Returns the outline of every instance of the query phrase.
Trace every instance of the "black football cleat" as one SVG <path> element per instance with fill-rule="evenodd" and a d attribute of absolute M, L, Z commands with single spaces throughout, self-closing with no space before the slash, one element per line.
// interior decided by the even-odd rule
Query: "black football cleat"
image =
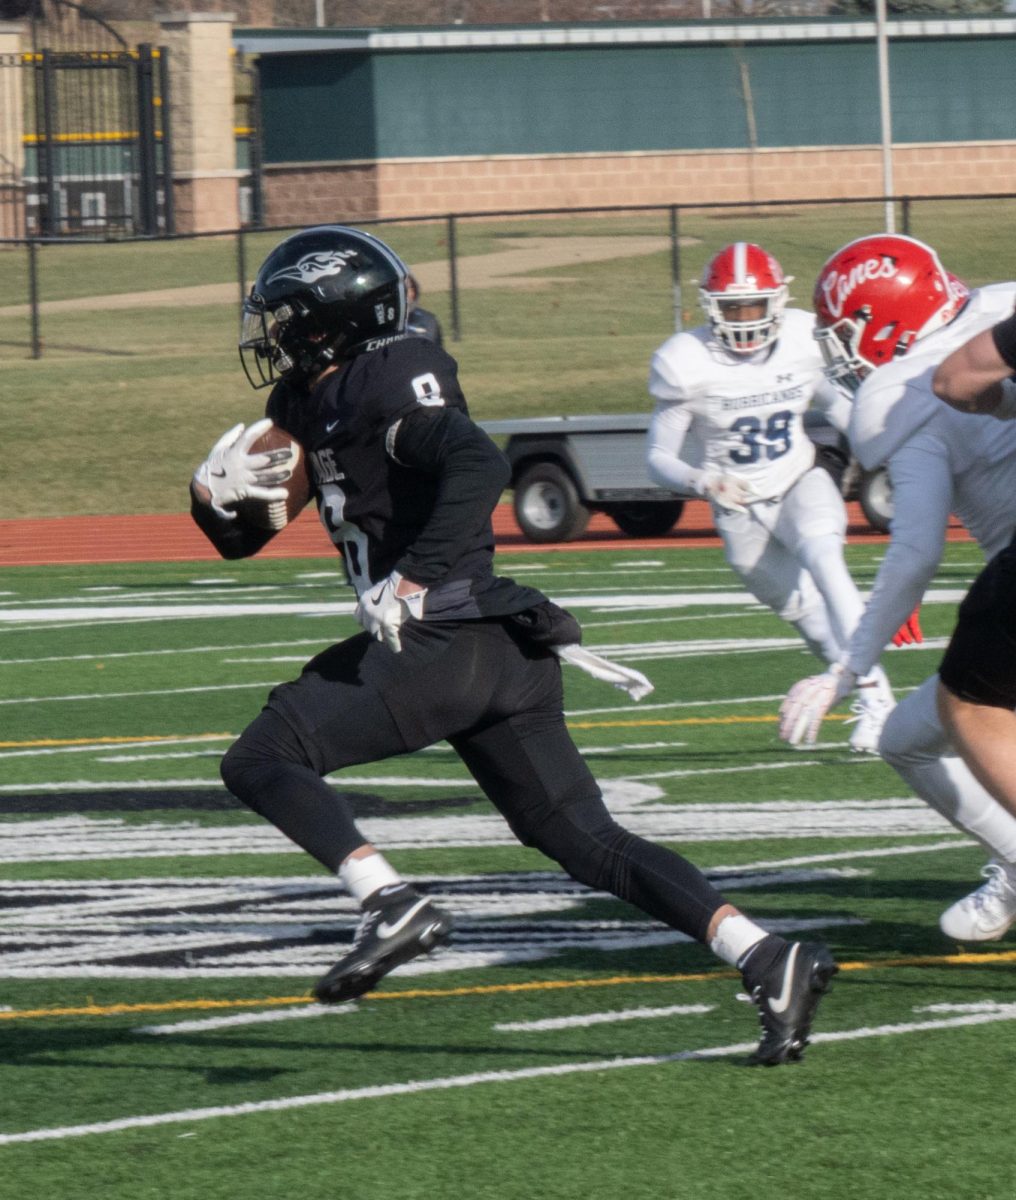
<path fill-rule="evenodd" d="M 372 897 L 367 901 L 350 950 L 334 967 L 315 984 L 313 992 L 319 1002 L 329 1004 L 352 1000 L 373 989 L 382 978 L 397 966 L 431 951 L 448 940 L 453 925 L 450 916 L 405 884 L 379 904 L 372 904 Z"/>
<path fill-rule="evenodd" d="M 822 995 L 828 990 L 832 977 L 839 969 L 825 945 L 795 942 L 785 944 L 760 977 L 750 976 L 750 967 L 745 973 L 745 983 L 751 999 L 758 1009 L 762 1033 L 759 1045 L 749 1061 L 754 1065 L 772 1066 L 800 1060 L 808 1043 L 812 1022 Z"/>

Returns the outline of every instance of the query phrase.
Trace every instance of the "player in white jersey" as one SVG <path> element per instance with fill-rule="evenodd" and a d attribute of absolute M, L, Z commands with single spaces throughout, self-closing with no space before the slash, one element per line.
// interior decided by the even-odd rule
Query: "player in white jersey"
<path fill-rule="evenodd" d="M 729 564 L 758 600 L 796 628 L 812 651 L 828 664 L 839 661 L 864 607 L 843 559 L 847 515 L 839 490 L 828 472 L 815 463 L 815 447 L 804 431 L 803 413 L 814 403 L 825 410 L 831 423 L 843 431 L 849 418 L 850 396 L 824 378 L 820 353 L 813 337 L 814 316 L 787 306 L 788 282 L 778 262 L 758 245 L 738 242 L 721 250 L 708 265 L 699 292 L 709 323 L 671 336 L 653 355 L 648 389 L 657 402 L 648 434 L 647 471 L 659 485 L 681 492 L 695 491 L 709 499 Z M 875 753 L 882 725 L 894 701 L 882 668 L 873 663 L 866 675 L 850 744 L 854 751 Z"/>
<path fill-rule="evenodd" d="M 932 248 L 908 238 L 880 234 L 850 243 L 830 259 L 820 273 L 815 293 L 819 338 L 833 376 L 857 388 L 849 429 L 852 450 L 865 469 L 887 463 L 893 487 L 894 512 L 890 542 L 864 613 L 842 659 L 824 675 L 800 681 L 789 693 L 781 711 L 781 735 L 792 744 L 813 742 L 825 713 L 866 673 L 900 620 L 918 603 L 940 562 L 950 513 L 957 514 L 989 560 L 1011 541 L 1016 524 L 1016 424 L 1003 424 L 991 416 L 957 412 L 941 404 L 931 388 L 935 368 L 949 352 L 1012 312 L 1016 283 L 994 285 L 970 292 L 943 268 Z M 985 870 L 989 882 L 948 909 L 940 919 L 944 933 L 963 942 L 1000 938 L 1016 918 L 1016 819 L 992 798 L 949 743 L 936 705 L 937 674 L 900 702 L 886 723 L 878 750 L 918 795 L 959 828 L 977 838 L 993 858 Z"/>

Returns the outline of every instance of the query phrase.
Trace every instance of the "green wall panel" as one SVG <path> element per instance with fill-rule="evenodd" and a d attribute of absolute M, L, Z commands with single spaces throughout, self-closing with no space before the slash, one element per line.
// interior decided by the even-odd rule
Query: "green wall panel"
<path fill-rule="evenodd" d="M 894 140 L 907 142 L 940 141 L 1005 140 L 1016 138 L 1016 38 L 997 37 L 990 39 L 967 39 L 951 41 L 902 42 L 891 46 L 892 92 Z"/>
<path fill-rule="evenodd" d="M 260 59 L 262 98 L 263 154 L 265 162 L 299 162 L 372 158 L 380 156 L 375 145 L 375 104 L 372 55 L 366 53 L 267 55 Z"/>
<path fill-rule="evenodd" d="M 874 144 L 879 141 L 878 81 L 874 41 L 697 46 L 352 53 L 265 56 L 261 61 L 265 162 L 447 156 L 741 148 L 750 145 L 743 81 L 749 82 L 758 146 Z M 894 141 L 1016 139 L 1016 39 L 925 40 L 891 43 Z"/>

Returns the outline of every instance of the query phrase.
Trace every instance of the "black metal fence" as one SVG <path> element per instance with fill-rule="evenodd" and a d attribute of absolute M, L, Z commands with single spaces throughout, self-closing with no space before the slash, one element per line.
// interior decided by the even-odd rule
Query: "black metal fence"
<path fill-rule="evenodd" d="M 97 229 L 129 235 L 150 235 L 173 230 L 167 60 L 166 50 L 143 44 L 135 50 L 74 52 L 45 49 L 22 57 L 27 87 L 24 183 L 25 231 L 49 237 L 82 234 Z"/>
<path fill-rule="evenodd" d="M 166 49 L 144 44 L 131 49 L 114 27 L 86 7 L 67 0 L 31 0 L 31 51 L 0 56 L 0 233 L 50 237 L 113 233 L 126 236 L 171 233 L 174 228 L 168 60 Z"/>
<path fill-rule="evenodd" d="M 462 299 L 476 282 L 464 279 L 480 236 L 500 242 L 556 240 L 564 244 L 581 232 L 605 242 L 614 237 L 621 248 L 617 256 L 626 275 L 646 270 L 642 259 L 625 262 L 624 244 L 636 232 L 655 231 L 655 248 L 666 253 L 675 329 L 683 327 L 695 310 L 695 281 L 707 255 L 732 240 L 760 241 L 802 274 L 798 283 L 809 289 L 807 270 L 816 269 L 833 250 L 853 237 L 882 230 L 890 212 L 897 232 L 916 236 L 938 247 L 948 268 L 978 284 L 1015 271 L 998 261 L 998 247 L 1016 216 L 1016 193 L 853 199 L 802 199 L 756 203 L 522 210 L 489 213 L 470 212 L 348 222 L 357 226 L 378 228 L 392 243 L 425 246 L 428 259 L 444 256 L 445 267 L 431 260 L 431 269 L 444 277 L 427 290 L 442 293 L 441 306 L 448 334 L 454 342 L 491 324 L 486 311 L 466 328 Z M 249 227 L 195 234 L 151 237 L 44 237 L 0 238 L 0 315 L 7 313 L 8 332 L 0 344 L 39 359 L 45 350 L 44 323 L 49 313 L 65 322 L 67 307 L 93 294 L 92 311 L 103 310 L 102 287 L 92 293 L 71 274 L 84 268 L 91 247 L 98 258 L 102 246 L 160 247 L 160 262 L 165 269 L 170 244 L 217 239 L 215 270 L 208 252 L 193 255 L 203 270 L 199 289 L 217 280 L 219 304 L 234 296 L 238 306 L 266 249 L 296 226 L 254 229 Z M 556 286 L 560 298 L 550 303 L 579 319 L 589 300 L 581 279 Z M 44 289 L 40 284 L 41 261 L 49 248 L 74 246 L 74 264 L 46 272 Z M 11 336 L 12 319 L 28 318 L 25 342 Z M 228 276 L 228 242 L 233 244 L 235 292 L 223 282 Z M 661 297 L 667 288 L 656 266 L 653 286 Z M 146 273 L 143 287 L 162 286 Z M 166 295 L 157 301 L 172 308 L 174 300 Z"/>

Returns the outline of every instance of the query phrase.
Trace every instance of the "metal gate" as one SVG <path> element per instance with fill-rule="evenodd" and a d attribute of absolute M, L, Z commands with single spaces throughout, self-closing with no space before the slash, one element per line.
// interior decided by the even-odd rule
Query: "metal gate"
<path fill-rule="evenodd" d="M 19 165 L 23 236 L 105 236 L 171 233 L 174 226 L 167 51 L 145 44 L 131 49 L 107 21 L 70 0 L 34 0 L 31 12 L 32 49 L 21 54 L 23 132 Z M 0 178 L 0 196 L 12 192 L 11 165 L 0 160 L 0 172 L 7 170 L 8 179 Z"/>

